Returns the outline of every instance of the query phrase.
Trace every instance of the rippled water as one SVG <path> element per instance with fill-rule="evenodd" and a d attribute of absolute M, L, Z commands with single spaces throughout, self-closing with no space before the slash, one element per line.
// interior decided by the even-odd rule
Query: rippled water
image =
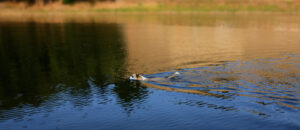
<path fill-rule="evenodd" d="M 300 129 L 300 34 L 300 15 L 278 14 L 148 14 L 108 14 L 78 15 L 46 16 L 0 17 L 0 129 L 7 129 Z M 134 82 L 126 79 L 131 73 L 143 73 L 146 77 L 160 79 L 153 81 Z M 176 71 L 181 73 L 173 79 L 164 78 Z"/>
<path fill-rule="evenodd" d="M 216 97 L 216 98 L 220 98 L 232 100 L 236 103 L 235 98 L 247 98 L 244 100 L 264 105 L 281 105 L 282 108 L 287 107 L 293 108 L 297 110 L 299 109 L 300 97 L 299 98 L 300 91 L 298 87 L 300 84 L 300 56 L 296 55 L 286 55 L 276 59 L 262 59 L 244 62 L 238 61 L 231 63 L 226 63 L 205 67 L 184 69 L 180 70 L 180 74 L 174 78 L 170 79 L 164 78 L 171 74 L 169 73 L 162 73 L 147 75 L 145 76 L 152 78 L 162 78 L 158 80 L 148 82 L 144 81 L 149 87 L 155 87 L 166 90 L 191 93 Z M 256 106 L 248 110 L 252 112 L 267 116 L 266 114 L 259 111 L 255 111 L 251 109 L 258 109 L 258 107 Z M 232 105 L 231 109 L 239 106 Z M 270 116 L 273 111 L 267 110 L 266 113 L 271 112 Z M 276 109 L 276 111 L 280 111 L 280 109 Z M 226 103 L 232 102 L 230 101 Z"/>

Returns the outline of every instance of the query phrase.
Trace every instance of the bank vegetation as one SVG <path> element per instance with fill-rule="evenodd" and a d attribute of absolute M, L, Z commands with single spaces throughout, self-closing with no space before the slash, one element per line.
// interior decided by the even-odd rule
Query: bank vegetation
<path fill-rule="evenodd" d="M 61 13 L 70 12 L 74 13 L 75 12 L 300 12 L 300 0 L 0 0 L 0 14 L 15 13 L 25 13 L 29 12 L 42 13 L 55 13 L 59 12 Z"/>

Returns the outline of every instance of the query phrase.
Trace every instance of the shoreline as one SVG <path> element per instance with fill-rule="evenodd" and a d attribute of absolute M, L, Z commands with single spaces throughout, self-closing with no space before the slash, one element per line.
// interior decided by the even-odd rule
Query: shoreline
<path fill-rule="evenodd" d="M 260 5 L 250 4 L 207 4 L 187 5 L 169 4 L 147 3 L 143 4 L 137 3 L 109 3 L 98 3 L 94 4 L 86 3 L 77 3 L 70 5 L 64 5 L 59 3 L 55 3 L 44 5 L 34 5 L 30 6 L 24 3 L 0 3 L 0 16 L 10 15 L 8 16 L 19 15 L 46 14 L 67 14 L 102 13 L 154 13 L 165 14 L 198 13 L 212 13 L 223 14 L 234 13 L 242 14 L 268 13 L 275 14 L 273 13 L 286 14 L 300 14 L 300 4 L 287 5 L 273 4 Z"/>

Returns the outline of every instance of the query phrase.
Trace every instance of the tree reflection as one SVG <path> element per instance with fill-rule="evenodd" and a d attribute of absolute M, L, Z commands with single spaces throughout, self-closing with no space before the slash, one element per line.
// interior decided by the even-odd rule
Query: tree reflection
<path fill-rule="evenodd" d="M 12 110 L 17 107 L 22 107 L 29 104 L 34 107 L 43 107 L 43 103 L 49 103 L 45 106 L 52 108 L 51 104 L 55 106 L 60 104 L 54 103 L 58 100 L 67 100 L 77 107 L 89 105 L 93 101 L 92 93 L 99 95 L 108 93 L 109 90 L 107 86 L 110 84 L 117 84 L 113 90 L 116 94 L 122 104 L 133 104 L 144 98 L 147 91 L 138 86 L 132 87 L 131 83 L 121 78 L 126 74 L 125 58 L 127 53 L 121 48 L 124 48 L 122 36 L 119 25 L 115 24 L 101 24 L 97 23 L 80 24 L 76 23 L 52 24 L 45 24 L 30 22 L 28 23 L 0 23 L 0 93 L 0 114 L 4 119 L 13 117 L 7 117 L 3 111 Z M 94 87 L 97 87 L 97 92 L 94 92 L 89 81 L 92 77 Z M 122 105 L 125 109 L 131 105 Z M 24 115 L 15 113 L 15 116 Z M 63 92 L 63 96 L 58 95 Z"/>
<path fill-rule="evenodd" d="M 148 90 L 143 86 L 142 86 L 140 82 L 133 82 L 126 80 L 128 81 L 122 81 L 116 82 L 116 84 L 117 86 L 113 89 L 114 91 L 117 95 L 119 100 L 118 101 L 118 102 L 124 109 L 128 114 L 136 108 L 136 106 L 142 103 L 147 96 Z"/>

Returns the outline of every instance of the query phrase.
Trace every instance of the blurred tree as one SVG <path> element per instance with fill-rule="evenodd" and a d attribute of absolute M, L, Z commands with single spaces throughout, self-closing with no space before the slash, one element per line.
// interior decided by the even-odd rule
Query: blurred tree
<path fill-rule="evenodd" d="M 65 4 L 70 4 L 76 2 L 88 2 L 92 3 L 101 2 L 109 1 L 114 2 L 117 0 L 0 0 L 0 2 L 6 2 L 4 1 L 11 2 L 26 2 L 30 4 L 30 5 L 35 4 L 42 5 L 51 3 L 55 2 L 59 2 Z"/>

